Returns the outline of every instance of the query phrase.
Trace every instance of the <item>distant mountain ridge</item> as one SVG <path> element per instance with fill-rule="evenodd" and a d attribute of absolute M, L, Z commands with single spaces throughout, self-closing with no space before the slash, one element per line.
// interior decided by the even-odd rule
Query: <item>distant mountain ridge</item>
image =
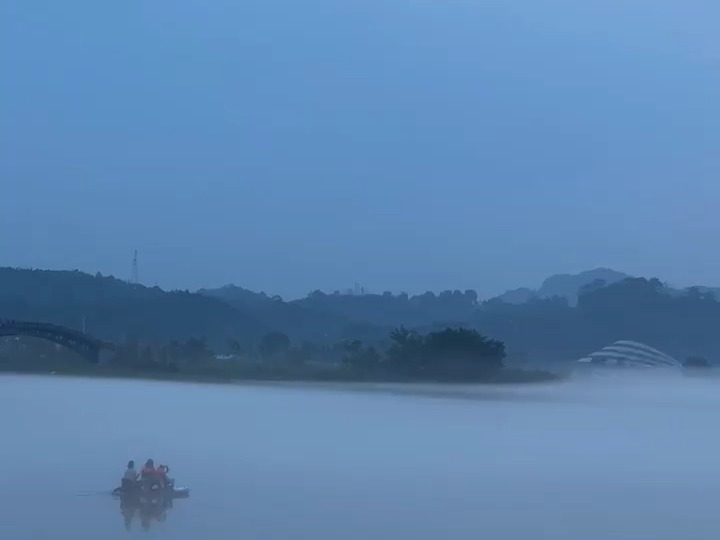
<path fill-rule="evenodd" d="M 690 355 L 720 358 L 720 303 L 713 287 L 670 288 L 657 279 L 631 278 L 620 272 L 601 268 L 574 275 L 550 276 L 537 290 L 519 289 L 482 302 L 475 291 L 446 290 L 438 294 L 431 292 L 413 296 L 405 294 L 327 294 L 317 290 L 300 300 L 288 301 L 233 285 L 191 293 L 187 291 L 164 291 L 156 287 L 129 284 L 116 278 L 73 271 L 49 271 L 0 268 L 0 318 L 49 322 L 80 330 L 85 326 L 92 336 L 118 343 L 163 344 L 203 337 L 215 351 L 253 350 L 270 331 L 284 333 L 298 347 L 308 342 L 321 347 L 343 346 L 343 342 L 359 340 L 369 345 L 384 346 L 392 329 L 400 327 L 422 332 L 455 327 L 467 327 L 504 342 L 511 353 L 536 362 L 574 360 L 619 339 L 630 339 L 649 344 L 679 358 Z"/>
<path fill-rule="evenodd" d="M 77 271 L 54 271 L 0 268 L 0 318 L 48 322 L 80 330 L 85 323 L 88 332 L 99 338 L 119 343 L 128 340 L 151 342 L 165 342 L 203 337 L 216 346 L 224 345 L 224 340 L 242 337 L 250 339 L 268 330 L 251 311 L 235 308 L 220 300 L 185 291 L 164 291 L 159 288 L 134 285 L 110 276 L 92 275 Z"/>
<path fill-rule="evenodd" d="M 220 300 L 239 310 L 250 310 L 262 324 L 277 331 L 281 331 L 296 341 L 332 342 L 353 336 L 353 325 L 351 320 L 339 314 L 326 311 L 298 301 L 285 302 L 280 296 L 269 296 L 263 292 L 257 293 L 235 285 L 230 284 L 216 289 L 200 289 L 198 294 Z M 379 335 L 384 334 L 384 329 L 372 329 Z"/>
<path fill-rule="evenodd" d="M 632 276 L 625 273 L 606 268 L 598 268 L 575 274 L 556 274 L 545 279 L 538 290 L 534 290 L 527 288 L 522 288 L 508 291 L 494 299 L 512 304 L 520 304 L 535 299 L 557 297 L 566 298 L 571 305 L 576 305 L 579 293 L 582 288 L 597 282 L 601 282 L 608 285 L 627 279 Z"/>

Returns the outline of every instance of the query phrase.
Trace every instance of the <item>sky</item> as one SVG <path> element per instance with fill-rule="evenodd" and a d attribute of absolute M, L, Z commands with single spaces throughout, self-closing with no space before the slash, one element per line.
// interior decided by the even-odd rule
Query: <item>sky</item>
<path fill-rule="evenodd" d="M 714 250 L 720 231 L 720 37 L 716 30 L 720 7 L 714 0 L 441 0 L 124 0 L 120 2 L 36 0 L 3 0 L 0 13 L 0 266 L 77 269 L 129 278 L 133 251 L 139 251 L 139 276 L 144 284 L 186 289 L 234 284 L 291 297 L 361 285 L 370 291 L 419 291 L 475 288 L 483 297 L 521 286 L 537 287 L 546 276 L 604 266 L 681 285 L 720 284 L 720 257 Z"/>

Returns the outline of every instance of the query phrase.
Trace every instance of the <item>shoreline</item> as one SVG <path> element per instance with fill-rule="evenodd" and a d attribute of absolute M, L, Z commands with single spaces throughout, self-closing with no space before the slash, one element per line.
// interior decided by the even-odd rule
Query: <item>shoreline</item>
<path fill-rule="evenodd" d="M 170 383 L 190 385 L 235 387 L 239 389 L 301 391 L 308 391 L 349 395 L 360 395 L 397 398 L 410 397 L 438 400 L 477 402 L 556 402 L 558 388 L 568 383 L 568 377 L 553 380 L 518 383 L 468 382 L 449 383 L 408 381 L 404 382 L 291 380 L 273 379 L 206 379 L 185 377 L 175 378 L 153 378 L 134 375 L 73 373 L 0 370 L 0 379 L 4 376 L 27 377 L 60 377 L 64 379 L 95 379 L 105 381 L 116 381 L 148 383 Z"/>
<path fill-rule="evenodd" d="M 510 370 L 507 377 L 494 380 L 470 380 L 446 381 L 383 379 L 368 379 L 333 377 L 322 378 L 302 377 L 289 378 L 277 377 L 227 377 L 186 373 L 146 373 L 133 371 L 115 370 L 90 371 L 84 370 L 18 369 L 0 369 L 0 376 L 31 376 L 134 381 L 240 386 L 299 388 L 405 394 L 418 394 L 437 395 L 438 391 L 444 393 L 449 391 L 452 395 L 460 395 L 480 389 L 505 389 L 534 387 L 563 384 L 568 377 L 552 373 L 529 371 L 522 375 L 529 375 L 524 379 L 513 379 L 521 370 Z"/>

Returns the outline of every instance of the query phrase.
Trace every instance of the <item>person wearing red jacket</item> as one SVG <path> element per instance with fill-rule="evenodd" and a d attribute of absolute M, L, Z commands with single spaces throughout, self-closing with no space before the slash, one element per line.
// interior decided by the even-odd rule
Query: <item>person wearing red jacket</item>
<path fill-rule="evenodd" d="M 154 465 L 154 461 L 152 459 L 148 459 L 143 467 L 141 471 L 141 478 L 144 486 L 151 487 L 159 483 L 159 480 L 157 470 Z"/>

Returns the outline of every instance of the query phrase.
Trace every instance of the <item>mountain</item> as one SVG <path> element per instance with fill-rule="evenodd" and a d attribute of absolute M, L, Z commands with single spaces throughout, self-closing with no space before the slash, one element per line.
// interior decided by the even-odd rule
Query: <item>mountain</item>
<path fill-rule="evenodd" d="M 510 290 L 494 298 L 494 300 L 510 304 L 523 304 L 540 297 L 537 291 L 525 287 L 521 288 Z"/>
<path fill-rule="evenodd" d="M 603 268 L 599 268 L 575 274 L 559 274 L 551 276 L 544 281 L 538 291 L 538 297 L 545 298 L 556 296 L 567 298 L 572 305 L 576 304 L 579 292 L 582 288 L 597 282 L 602 282 L 607 285 L 621 281 L 630 277 L 629 275 L 611 269 Z"/>
<path fill-rule="evenodd" d="M 698 293 L 704 295 L 709 295 L 713 296 L 720 301 L 720 288 L 716 287 L 698 286 L 695 287 L 690 287 L 684 290 L 686 291 L 690 291 L 694 290 Z"/>
<path fill-rule="evenodd" d="M 602 284 L 609 285 L 623 280 L 631 276 L 608 268 L 599 268 L 575 274 L 559 274 L 547 277 L 537 291 L 527 288 L 521 288 L 508 291 L 493 299 L 512 304 L 521 304 L 539 298 L 561 297 L 567 299 L 571 305 L 576 305 L 580 290 L 592 284 Z"/>
<path fill-rule="evenodd" d="M 185 340 L 192 337 L 205 338 L 215 347 L 224 347 L 229 339 L 256 340 L 268 330 L 249 310 L 238 309 L 218 299 L 182 291 L 167 292 L 155 287 L 151 288 L 130 284 L 112 277 L 106 277 L 99 274 L 94 276 L 77 271 L 50 271 L 0 268 L 0 318 L 48 322 L 81 330 L 84 324 L 87 332 L 99 338 L 119 343 L 127 340 L 166 343 L 173 340 Z"/>
<path fill-rule="evenodd" d="M 506 343 L 509 353 L 528 362 L 572 361 L 619 339 L 642 341 L 680 359 L 692 355 L 720 359 L 720 303 L 712 287 L 694 287 L 682 290 L 670 289 L 657 279 L 623 278 L 624 274 L 601 268 L 575 275 L 551 276 L 537 291 L 518 289 L 512 295 L 479 302 L 475 291 L 446 290 L 438 294 L 430 292 L 414 296 L 403 294 L 326 294 L 317 290 L 304 299 L 289 301 L 233 286 L 193 293 L 132 285 L 114 278 L 77 272 L 4 269 L 0 269 L 0 318 L 42 321 L 79 329 L 84 325 L 88 333 L 102 339 L 119 343 L 130 341 L 161 344 L 204 337 L 215 351 L 224 352 L 232 345 L 257 345 L 268 332 L 285 332 L 297 346 L 305 341 L 324 346 L 346 340 L 361 340 L 368 345 L 381 345 L 394 327 L 404 326 L 410 330 L 427 331 L 463 326 Z"/>

